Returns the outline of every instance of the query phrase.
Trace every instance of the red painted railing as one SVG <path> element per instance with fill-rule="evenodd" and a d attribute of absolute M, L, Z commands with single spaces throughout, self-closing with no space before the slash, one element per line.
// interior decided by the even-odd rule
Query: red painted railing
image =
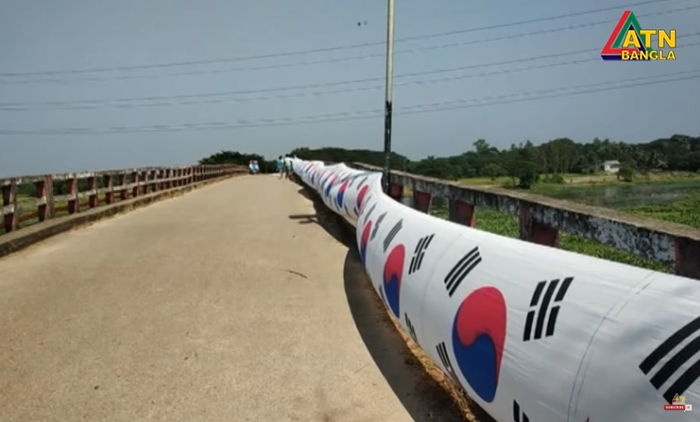
<path fill-rule="evenodd" d="M 30 221 L 40 222 L 61 215 L 78 213 L 82 210 L 110 204 L 154 192 L 184 186 L 208 179 L 223 177 L 246 172 L 245 167 L 232 165 L 201 165 L 184 167 L 155 167 L 87 172 L 25 176 L 4 178 L 0 179 L 0 188 L 2 192 L 2 203 L 0 209 L 3 222 L 2 227 L 5 233 L 16 230 Z M 20 191 L 29 191 L 33 191 L 22 195 Z M 59 195 L 56 190 L 62 191 Z"/>

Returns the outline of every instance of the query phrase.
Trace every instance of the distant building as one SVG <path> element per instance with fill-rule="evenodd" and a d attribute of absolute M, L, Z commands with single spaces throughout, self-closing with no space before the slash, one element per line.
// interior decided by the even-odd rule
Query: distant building
<path fill-rule="evenodd" d="M 607 173 L 615 173 L 619 172 L 620 166 L 620 162 L 617 160 L 607 160 L 609 161 L 604 161 L 602 164 L 602 170 Z"/>

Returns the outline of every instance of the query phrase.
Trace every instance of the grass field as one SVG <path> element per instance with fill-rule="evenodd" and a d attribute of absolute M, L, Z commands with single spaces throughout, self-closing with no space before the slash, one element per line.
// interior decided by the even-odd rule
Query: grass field
<path fill-rule="evenodd" d="M 601 244 L 595 241 L 562 232 L 559 245 L 562 249 L 610 260 L 665 272 L 670 272 L 670 268 L 664 264 L 649 260 L 627 252 Z M 493 233 L 513 238 L 517 238 L 519 234 L 518 222 L 516 216 L 501 212 L 476 208 L 476 228 Z M 442 218 L 448 218 L 447 206 L 437 201 L 433 206 L 432 215 Z"/>
<path fill-rule="evenodd" d="M 564 184 L 538 183 L 532 188 L 531 192 L 546 196 L 598 206 L 612 208 L 632 214 L 663 220 L 700 228 L 700 174 L 676 172 L 635 175 L 633 182 L 618 181 L 615 175 L 587 175 L 563 174 Z M 562 249 L 660 271 L 670 272 L 668 266 L 580 237 L 562 233 L 560 243 Z M 477 209 L 476 218 L 476 227 L 484 230 L 510 237 L 518 237 L 518 222 L 515 216 L 499 212 L 481 209 Z M 483 186 L 487 185 L 512 188 L 512 181 L 505 176 L 494 179 L 486 178 L 472 178 L 459 180 L 462 184 Z M 446 205 L 437 200 L 435 204 L 434 215 L 447 218 Z"/>
<path fill-rule="evenodd" d="M 695 191 L 685 198 L 663 204 L 657 204 L 641 205 L 627 209 L 631 213 L 657 219 L 683 224 L 697 228 L 700 228 L 700 192 Z"/>
<path fill-rule="evenodd" d="M 28 214 L 36 210 L 36 198 L 32 196 L 24 194 L 17 194 L 17 201 L 22 215 Z M 19 228 L 23 228 L 39 222 L 38 217 L 23 220 L 18 223 Z M 57 209 L 67 207 L 67 201 L 63 201 L 55 201 L 54 206 Z M 63 210 L 59 211 L 54 211 L 53 217 L 61 217 L 69 214 L 67 210 Z M 101 192 L 98 196 L 99 203 L 102 205 L 105 201 L 105 194 Z M 4 234 L 4 228 L 0 227 L 0 234 Z M 80 209 L 87 209 L 88 205 L 83 205 Z M 83 197 L 82 202 L 83 203 L 87 200 Z"/>
<path fill-rule="evenodd" d="M 583 174 L 565 173 L 561 175 L 565 182 L 564 184 L 557 184 L 539 183 L 532 189 L 547 189 L 548 186 L 587 186 L 610 185 L 619 185 L 626 186 L 632 184 L 644 184 L 649 183 L 654 184 L 659 183 L 664 184 L 691 181 L 700 181 L 700 174 L 687 172 L 649 172 L 635 174 L 632 183 L 618 180 L 616 175 L 612 174 Z M 512 187 L 513 183 L 512 178 L 505 176 L 500 176 L 495 178 L 483 177 L 463 178 L 459 180 L 460 183 L 468 185 L 485 185 L 505 187 Z M 546 175 L 540 178 L 545 179 Z"/>

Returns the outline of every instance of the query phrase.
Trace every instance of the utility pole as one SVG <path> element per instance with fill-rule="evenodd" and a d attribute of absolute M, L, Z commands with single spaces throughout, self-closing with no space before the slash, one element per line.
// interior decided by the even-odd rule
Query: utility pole
<path fill-rule="evenodd" d="M 387 47 L 386 70 L 385 112 L 384 150 L 385 154 L 385 162 L 383 174 L 383 185 L 385 193 L 389 193 L 390 177 L 391 134 L 392 128 L 392 89 L 393 67 L 393 49 L 394 27 L 394 0 L 388 0 L 387 25 Z"/>

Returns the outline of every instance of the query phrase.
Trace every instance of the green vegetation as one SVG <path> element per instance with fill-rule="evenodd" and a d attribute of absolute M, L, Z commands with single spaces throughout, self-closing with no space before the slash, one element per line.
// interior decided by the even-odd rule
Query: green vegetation
<path fill-rule="evenodd" d="M 683 135 L 674 135 L 669 138 L 658 139 L 647 143 L 632 144 L 596 139 L 587 143 L 578 143 L 568 138 L 555 139 L 536 146 L 529 141 L 501 149 L 491 146 L 486 140 L 480 139 L 472 143 L 473 149 L 457 155 L 446 157 L 429 156 L 416 162 L 394 152 L 391 158 L 392 167 L 417 174 L 452 180 L 475 178 L 489 180 L 488 184 L 496 184 L 529 189 L 541 182 L 556 184 L 582 178 L 596 178 L 603 162 L 609 160 L 617 160 L 621 162 L 619 175 L 606 175 L 610 178 L 621 183 L 650 178 L 658 171 L 700 172 L 700 138 Z M 312 149 L 303 147 L 294 150 L 289 153 L 305 160 L 319 160 L 329 162 L 361 162 L 381 166 L 385 162 L 382 151 L 360 150 L 348 150 L 341 148 L 326 148 Z"/>
<path fill-rule="evenodd" d="M 700 192 L 697 191 L 682 199 L 663 203 L 634 206 L 627 208 L 626 211 L 639 215 L 652 218 L 683 224 L 697 228 L 700 228 Z"/>
<path fill-rule="evenodd" d="M 670 268 L 663 264 L 614 248 L 601 244 L 595 241 L 572 235 L 562 233 L 560 240 L 560 248 L 566 250 L 623 263 L 665 272 L 670 272 Z M 517 217 L 503 212 L 481 209 L 477 208 L 475 217 L 476 228 L 493 233 L 512 238 L 517 238 L 519 233 Z M 448 218 L 447 208 L 443 201 L 434 201 L 432 215 L 442 218 Z"/>
<path fill-rule="evenodd" d="M 627 182 L 633 182 L 634 170 L 630 164 L 624 164 L 619 170 L 617 174 L 618 179 Z"/>
<path fill-rule="evenodd" d="M 648 173 L 658 171 L 678 171 L 695 172 L 700 171 L 700 138 L 682 135 L 674 135 L 669 138 L 664 138 L 646 143 L 633 144 L 596 139 L 588 143 L 577 143 L 567 138 L 559 138 L 536 146 L 529 141 L 500 150 L 481 138 L 473 143 L 473 150 L 454 156 L 437 158 L 432 156 L 406 165 L 409 172 L 447 179 L 458 179 L 484 177 L 494 180 L 505 175 L 511 180 L 511 185 L 529 189 L 538 182 L 561 183 L 576 176 L 593 175 L 600 170 L 601 164 L 608 160 L 617 160 L 622 162 L 618 176 L 621 181 L 630 182 L 640 174 L 644 177 Z"/>
<path fill-rule="evenodd" d="M 242 153 L 235 151 L 222 151 L 200 160 L 199 164 L 204 165 L 227 164 L 236 164 L 246 166 L 253 160 L 257 160 L 260 167 L 261 172 L 265 173 L 274 172 L 275 170 L 274 159 L 271 161 L 266 161 L 262 155 Z"/>
<path fill-rule="evenodd" d="M 700 137 L 675 135 L 645 143 L 633 144 L 596 139 L 588 143 L 577 143 L 567 138 L 555 139 L 537 146 L 529 141 L 500 150 L 481 138 L 473 143 L 473 150 L 449 157 L 429 157 L 413 162 L 397 154 L 392 157 L 393 167 L 428 176 L 459 181 L 469 185 L 487 185 L 525 189 L 537 194 L 599 206 L 613 208 L 639 215 L 700 227 Z M 562 233 L 560 248 L 611 260 L 667 272 L 666 266 L 584 238 Z M 291 152 L 301 158 L 335 162 L 363 162 L 381 166 L 384 158 L 380 151 L 346 150 L 335 148 L 308 149 L 301 148 Z M 477 228 L 509 237 L 518 237 L 518 224 L 515 216 L 477 208 L 476 221 Z M 601 165 L 606 160 L 617 160 L 621 162 L 619 174 L 600 173 Z M 434 215 L 447 218 L 447 208 L 445 202 L 436 199 L 433 205 Z"/>

